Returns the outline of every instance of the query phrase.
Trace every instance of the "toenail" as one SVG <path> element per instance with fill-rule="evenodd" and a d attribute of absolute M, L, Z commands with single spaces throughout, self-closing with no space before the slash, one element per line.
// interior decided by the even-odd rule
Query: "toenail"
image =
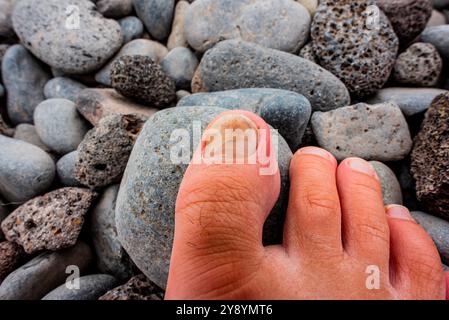
<path fill-rule="evenodd" d="M 368 162 L 362 159 L 358 158 L 349 158 L 344 161 L 346 165 L 348 165 L 352 170 L 365 174 L 369 175 L 379 180 L 378 176 L 375 170 L 372 165 Z"/>
<path fill-rule="evenodd" d="M 404 220 L 416 222 L 415 221 L 406 207 L 399 205 L 390 205 L 386 207 L 386 212 L 389 217 Z"/>
<path fill-rule="evenodd" d="M 331 161 L 332 162 L 336 165 L 337 165 L 337 162 L 334 156 L 329 152 L 321 148 L 315 147 L 305 147 L 299 150 L 298 149 L 298 154 L 311 155 L 315 155 L 326 159 Z"/>
<path fill-rule="evenodd" d="M 258 143 L 258 129 L 255 123 L 250 119 L 244 115 L 240 114 L 227 114 L 229 115 L 224 115 L 215 121 L 205 132 L 205 138 L 206 142 L 204 150 L 204 154 L 206 158 L 217 160 L 224 163 L 235 163 L 240 159 L 247 159 L 256 154 Z"/>

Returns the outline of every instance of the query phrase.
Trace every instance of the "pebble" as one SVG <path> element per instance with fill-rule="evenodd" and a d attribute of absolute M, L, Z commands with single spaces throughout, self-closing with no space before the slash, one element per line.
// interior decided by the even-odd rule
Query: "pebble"
<path fill-rule="evenodd" d="M 60 70 L 69 74 L 79 74 L 88 73 L 97 69 L 105 63 L 121 46 L 123 42 L 120 25 L 114 20 L 105 19 L 95 8 L 95 4 L 87 0 L 48 0 L 44 1 L 22 0 L 17 3 L 12 16 L 14 29 L 23 44 L 37 57 L 52 67 Z M 72 11 L 68 14 L 68 7 L 77 5 L 77 10 Z M 79 22 L 76 18 L 79 13 Z"/>
<path fill-rule="evenodd" d="M 169 52 L 165 57 L 160 63 L 162 68 L 165 72 L 175 83 L 176 87 L 179 91 L 181 89 L 190 90 L 191 88 L 191 82 L 196 69 L 199 63 L 198 59 L 195 55 L 190 49 L 182 47 L 177 47 Z"/>
<path fill-rule="evenodd" d="M 432 14 L 433 9 L 432 0 L 375 0 L 380 9 L 384 12 L 391 22 L 392 26 L 402 45 L 406 45 L 415 39 L 425 28 Z"/>
<path fill-rule="evenodd" d="M 92 300 L 96 300 L 105 293 L 109 290 L 115 287 L 118 283 L 117 279 L 110 275 L 104 274 L 95 274 L 93 275 L 84 276 L 79 278 L 79 288 L 75 288 L 71 289 L 67 288 L 66 283 L 60 286 L 50 292 L 41 299 L 44 300 L 51 300 L 66 301 L 75 300 L 79 301 Z"/>
<path fill-rule="evenodd" d="M 169 37 L 167 43 L 167 47 L 169 51 L 177 47 L 188 47 L 188 43 L 185 34 L 185 23 L 184 25 L 186 11 L 191 5 L 186 1 L 181 1 L 177 2 L 175 9 L 174 18 L 172 26 L 172 30 Z"/>
<path fill-rule="evenodd" d="M 298 55 L 303 58 L 308 60 L 316 64 L 319 64 L 318 60 L 313 51 L 313 44 L 310 42 L 309 42 L 301 49 Z"/>
<path fill-rule="evenodd" d="M 424 229 L 432 238 L 439 252 L 442 259 L 443 263 L 449 264 L 449 222 L 439 218 L 423 212 L 416 211 L 411 213 L 413 217 Z"/>
<path fill-rule="evenodd" d="M 283 138 L 285 138 L 291 149 L 295 152 L 299 147 L 307 125 L 311 115 L 311 107 L 309 101 L 303 96 L 294 92 L 276 89 L 268 89 L 259 88 L 255 89 L 242 89 L 219 92 L 194 94 L 184 98 L 179 101 L 177 106 L 214 106 L 228 109 L 243 110 L 247 110 L 255 113 L 262 117 L 266 122 L 279 131 Z"/>
<path fill-rule="evenodd" d="M 349 157 L 359 157 L 367 160 L 388 161 L 396 161 L 405 158 L 409 153 L 412 146 L 412 142 L 408 126 L 406 121 L 398 106 L 393 103 L 386 103 L 374 105 L 369 105 L 364 103 L 360 103 L 355 105 L 342 108 L 327 112 L 315 112 L 312 117 L 312 125 L 318 144 L 323 148 L 330 152 L 339 160 L 343 160 Z"/>
<path fill-rule="evenodd" d="M 107 86 L 111 86 L 111 70 L 113 65 L 119 58 L 127 55 L 131 56 L 138 55 L 150 57 L 154 61 L 158 63 L 165 57 L 168 52 L 167 48 L 158 42 L 150 40 L 144 39 L 138 39 L 130 42 L 124 46 L 110 62 L 103 67 L 100 71 L 96 73 L 95 78 L 96 81 Z"/>
<path fill-rule="evenodd" d="M 67 154 L 60 158 L 56 165 L 57 173 L 59 180 L 63 186 L 70 187 L 81 187 L 82 185 L 75 177 L 75 165 L 78 154 L 78 151 L 74 151 Z"/>
<path fill-rule="evenodd" d="M 46 99 L 55 99 L 57 98 L 62 99 L 66 99 L 74 102 L 78 94 L 87 87 L 83 84 L 77 81 L 73 80 L 69 78 L 61 77 L 56 77 L 47 82 L 44 88 L 44 94 Z"/>
<path fill-rule="evenodd" d="M 389 205 L 394 204 L 402 205 L 403 203 L 401 187 L 397 178 L 394 172 L 387 166 L 381 162 L 375 161 L 370 162 L 374 168 L 380 180 L 382 189 L 383 201 L 385 206 Z"/>
<path fill-rule="evenodd" d="M 0 285 L 0 300 L 36 300 L 40 299 L 53 289 L 65 282 L 70 275 L 68 267 L 73 266 L 78 267 L 81 273 L 85 272 L 92 259 L 92 254 L 90 248 L 85 244 L 80 241 L 77 245 L 71 248 L 52 253 L 47 252 L 41 254 L 20 267 L 10 274 Z"/>
<path fill-rule="evenodd" d="M 51 76 L 44 70 L 39 62 L 21 45 L 14 45 L 7 50 L 2 60 L 2 68 L 3 82 L 7 93 L 7 109 L 9 117 L 14 124 L 25 123 L 32 123 L 34 110 L 37 105 L 45 99 L 43 91 L 45 85 Z"/>
<path fill-rule="evenodd" d="M 447 20 L 445 15 L 439 11 L 437 10 L 433 10 L 432 13 L 431 17 L 428 22 L 427 25 L 427 27 L 429 27 L 443 25 L 447 24 L 448 21 Z"/>
<path fill-rule="evenodd" d="M 387 17 L 380 11 L 376 26 L 368 26 L 371 30 L 367 30 L 367 19 L 366 14 L 368 6 L 373 4 L 373 0 L 360 0 L 356 1 L 348 0 L 335 1 L 331 0 L 322 0 L 317 10 L 312 24 L 311 33 L 313 48 L 321 66 L 336 75 L 344 82 L 351 94 L 360 97 L 369 96 L 385 85 L 393 68 L 398 50 L 398 40 Z"/>
<path fill-rule="evenodd" d="M 165 74 L 159 64 L 147 56 L 131 56 L 127 55 L 121 57 L 114 62 L 111 71 L 111 83 L 113 88 L 121 94 L 138 102 L 145 104 L 154 106 L 158 108 L 170 107 L 176 100 L 176 90 L 174 81 Z"/>
<path fill-rule="evenodd" d="M 139 18 L 142 20 L 152 37 L 158 40 L 164 40 L 169 36 L 174 12 L 175 4 L 175 0 L 133 0 L 135 10 Z"/>
<path fill-rule="evenodd" d="M 211 48 L 222 40 L 237 39 L 256 43 L 263 46 L 292 53 L 297 52 L 307 41 L 309 34 L 311 19 L 310 13 L 305 7 L 291 0 L 242 0 L 238 1 L 220 0 L 196 0 L 188 9 L 185 15 L 185 34 L 191 47 L 198 51 L 203 52 Z"/>
<path fill-rule="evenodd" d="M 13 138 L 16 139 L 26 142 L 27 142 L 38 147 L 48 153 L 52 152 L 51 151 L 49 147 L 43 143 L 36 130 L 35 126 L 30 124 L 18 124 L 20 125 L 16 126 Z"/>
<path fill-rule="evenodd" d="M 0 242 L 0 284 L 10 273 L 16 269 L 23 255 L 23 251 L 20 246 L 14 243 L 5 241 L 6 242 Z"/>
<path fill-rule="evenodd" d="M 0 37 L 5 37 L 7 38 L 13 36 L 14 34 L 11 18 L 12 11 L 13 11 L 16 0 L 0 0 Z"/>
<path fill-rule="evenodd" d="M 391 102 L 393 102 L 399 106 L 404 115 L 408 116 L 412 116 L 426 111 L 435 97 L 448 91 L 445 90 L 432 88 L 412 88 L 392 87 L 379 90 L 374 96 L 367 100 L 367 103 L 372 104 Z"/>
<path fill-rule="evenodd" d="M 37 133 L 44 143 L 59 154 L 64 155 L 77 149 L 78 146 L 90 127 L 89 123 L 79 114 L 75 105 L 72 101 L 64 99 L 49 99 L 39 104 L 34 113 L 34 121 Z"/>
<path fill-rule="evenodd" d="M 116 114 L 121 114 L 125 115 L 132 114 L 136 114 L 147 117 L 150 117 L 159 110 L 139 104 L 127 99 L 112 89 L 84 89 L 78 96 L 76 100 L 76 105 L 77 109 L 83 116 L 86 119 L 94 126 L 98 124 L 101 119 L 109 115 Z"/>
<path fill-rule="evenodd" d="M 89 131 L 79 146 L 75 166 L 75 176 L 78 181 L 84 185 L 92 189 L 101 188 L 120 181 L 126 166 L 130 153 L 146 119 L 136 115 L 111 115 L 100 120 L 96 127 Z"/>
<path fill-rule="evenodd" d="M 438 84 L 442 70 L 443 62 L 436 48 L 432 44 L 426 43 L 416 43 L 412 45 L 404 52 L 399 55 L 396 61 L 393 74 L 395 81 L 401 84 L 414 85 L 421 87 L 432 87 Z"/>
<path fill-rule="evenodd" d="M 178 188 L 188 164 L 191 154 L 199 142 L 194 140 L 194 146 L 190 145 L 190 138 L 188 143 L 184 143 L 176 136 L 172 136 L 174 130 L 180 128 L 188 131 L 191 137 L 193 123 L 204 129 L 215 117 L 227 109 L 212 107 L 177 107 L 164 110 L 159 112 L 146 122 L 132 152 L 122 180 L 116 206 L 116 220 L 119 239 L 122 245 L 138 268 L 152 281 L 161 288 L 165 288 L 167 280 L 173 236 L 175 204 Z M 288 193 L 288 173 L 289 165 L 292 154 L 288 146 L 279 135 L 278 159 L 281 175 L 281 195 L 265 227 L 264 236 L 269 233 L 265 238 L 265 243 L 270 243 L 282 240 L 277 238 L 282 234 L 282 213 L 285 208 L 286 200 Z M 183 148 L 186 152 L 183 159 L 172 159 L 172 149 L 177 146 Z"/>
<path fill-rule="evenodd" d="M 91 211 L 91 223 L 90 232 L 97 259 L 96 263 L 97 267 L 101 272 L 114 275 L 118 279 L 123 280 L 128 279 L 133 276 L 135 267 L 126 252 L 121 245 L 118 238 L 115 220 L 115 216 L 116 200 L 119 189 L 119 184 L 108 187 L 104 192 L 95 206 Z"/>
<path fill-rule="evenodd" d="M 449 26 L 447 23 L 446 25 L 436 26 L 426 28 L 421 35 L 421 41 L 427 43 L 434 45 L 438 50 L 443 59 L 449 60 Z"/>
<path fill-rule="evenodd" d="M 190 95 L 192 94 L 188 91 L 184 90 L 178 90 L 176 93 L 177 99 L 178 104 L 179 102 L 179 101 L 185 97 L 189 96 Z"/>
<path fill-rule="evenodd" d="M 31 144 L 25 142 L 0 135 L 0 150 L 2 150 L 2 155 L 0 158 L 0 193 L 6 200 L 16 203 L 22 203 L 36 196 L 45 192 L 52 184 L 55 174 L 55 165 L 51 157 L 41 149 Z"/>
<path fill-rule="evenodd" d="M 428 212 L 442 217 L 449 218 L 449 199 L 447 196 L 447 186 L 449 183 L 448 161 L 449 143 L 449 129 L 448 125 L 449 119 L 449 92 L 436 97 L 427 111 L 420 131 L 416 137 L 411 155 L 412 164 L 411 169 L 412 174 L 416 181 L 417 198 L 425 207 Z"/>
<path fill-rule="evenodd" d="M 350 97 L 348 91 L 342 82 L 332 74 L 310 61 L 281 51 L 265 48 L 251 43 L 234 40 L 228 40 L 218 44 L 212 49 L 206 52 L 202 59 L 192 82 L 192 92 L 209 92 L 245 88 L 269 88 L 289 90 L 304 95 L 310 102 L 314 111 L 326 111 L 345 106 L 350 103 Z"/>
<path fill-rule="evenodd" d="M 32 254 L 45 249 L 53 251 L 73 246 L 76 242 L 84 222 L 84 216 L 97 196 L 95 193 L 87 189 L 77 188 L 61 188 L 39 197 L 30 200 L 13 211 L 1 224 L 2 230 L 7 240 L 21 245 L 27 253 Z"/>
<path fill-rule="evenodd" d="M 93 0 L 94 3 L 96 3 L 97 10 L 105 17 L 110 18 L 119 18 L 124 17 L 132 13 L 133 9 L 133 0 Z"/>
<path fill-rule="evenodd" d="M 144 30 L 144 26 L 141 20 L 134 16 L 130 16 L 119 20 L 119 24 L 120 24 L 123 37 L 123 43 L 126 44 L 135 39 L 141 38 L 143 34 Z"/>
<path fill-rule="evenodd" d="M 130 279 L 127 283 L 112 290 L 106 293 L 106 294 L 99 298 L 99 300 L 159 300 L 163 300 L 164 294 L 163 290 L 158 287 L 153 283 L 144 275 L 140 274 Z"/>

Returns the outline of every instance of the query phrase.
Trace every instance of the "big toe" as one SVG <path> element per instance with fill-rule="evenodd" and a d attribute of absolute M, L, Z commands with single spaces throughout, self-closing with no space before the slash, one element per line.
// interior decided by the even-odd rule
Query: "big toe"
<path fill-rule="evenodd" d="M 279 172 L 272 147 L 270 130 L 267 124 L 259 117 L 246 111 L 231 111 L 220 114 L 205 131 L 201 143 L 192 160 L 185 174 L 179 190 L 176 207 L 174 241 L 166 297 L 171 298 L 192 298 L 243 297 L 238 293 L 244 291 L 244 287 L 250 277 L 255 271 L 263 256 L 262 235 L 264 221 L 274 205 L 279 195 L 280 181 Z"/>

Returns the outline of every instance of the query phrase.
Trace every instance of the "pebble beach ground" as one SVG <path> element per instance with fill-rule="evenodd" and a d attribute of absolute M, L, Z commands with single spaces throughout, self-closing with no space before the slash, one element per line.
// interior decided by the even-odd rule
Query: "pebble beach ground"
<path fill-rule="evenodd" d="M 281 194 L 264 227 L 264 244 L 280 243 L 289 189 L 289 164 L 293 154 L 303 146 L 318 146 L 332 153 L 337 160 L 358 156 L 371 162 L 381 180 L 384 204 L 403 204 L 434 240 L 446 271 L 449 260 L 449 0 L 164 0 L 0 0 L 0 300 L 162 300 L 166 286 L 173 239 L 175 203 L 179 186 L 202 131 L 219 114 L 228 109 L 248 110 L 257 114 L 276 130 L 278 160 L 281 176 Z M 184 157 L 174 159 L 174 150 L 188 150 Z M 188 136 L 183 140 L 179 130 Z"/>

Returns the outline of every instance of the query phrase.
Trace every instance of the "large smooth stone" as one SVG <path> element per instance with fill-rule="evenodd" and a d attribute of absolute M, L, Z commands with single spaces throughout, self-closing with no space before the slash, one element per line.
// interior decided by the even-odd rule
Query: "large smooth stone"
<path fill-rule="evenodd" d="M 193 130 L 192 126 L 202 130 L 219 114 L 227 109 L 212 107 L 176 107 L 156 113 L 145 125 L 137 140 L 131 155 L 121 184 L 116 206 L 116 222 L 119 239 L 121 243 L 139 269 L 161 288 L 165 288 L 167 279 L 173 238 L 175 205 L 178 190 L 189 161 L 198 144 L 201 134 L 198 130 Z M 281 190 L 280 197 L 265 225 L 264 235 L 265 243 L 275 243 L 281 240 L 283 214 L 288 194 L 288 174 L 289 164 L 292 154 L 286 142 L 278 134 L 278 159 L 281 176 Z M 181 140 L 179 136 L 173 134 L 175 129 L 188 130 L 190 137 L 189 141 Z M 183 159 L 173 159 L 172 153 L 180 147 L 189 152 Z"/>
<path fill-rule="evenodd" d="M 31 144 L 19 140 L 13 139 L 0 135 L 0 148 L 1 152 L 0 163 L 0 193 L 7 201 L 22 203 L 36 196 L 45 192 L 52 184 L 55 174 L 55 166 L 51 157 L 41 149 Z"/>
<path fill-rule="evenodd" d="M 421 41 L 433 44 L 438 50 L 442 57 L 447 60 L 449 59 L 449 24 L 444 25 L 436 26 L 426 28 L 421 35 Z"/>
<path fill-rule="evenodd" d="M 337 109 L 327 112 L 315 112 L 312 117 L 312 124 L 314 133 L 319 145 L 333 154 L 339 161 L 349 157 L 359 157 L 367 160 L 388 161 L 395 161 L 404 159 L 409 153 L 412 146 L 412 142 L 409 129 L 406 121 L 398 106 L 393 103 L 388 103 L 373 105 L 368 105 L 364 103 L 360 103 L 355 105 Z"/>
<path fill-rule="evenodd" d="M 43 253 L 11 273 L 0 285 L 0 300 L 35 300 L 40 299 L 53 289 L 65 282 L 70 275 L 66 268 L 70 266 L 75 266 L 79 268 L 80 273 L 85 272 L 92 259 L 92 253 L 90 249 L 86 244 L 79 242 L 77 245 L 71 248 L 52 253 Z"/>
<path fill-rule="evenodd" d="M 22 0 L 17 3 L 12 16 L 14 29 L 23 44 L 37 57 L 52 67 L 70 74 L 82 74 L 96 70 L 106 62 L 121 46 L 123 42 L 120 25 L 114 20 L 105 19 L 95 8 L 95 4 L 87 0 Z"/>
<path fill-rule="evenodd" d="M 145 25 L 151 36 L 158 40 L 162 40 L 166 39 L 169 35 L 172 23 L 175 5 L 175 0 L 133 0 L 135 10 L 140 19 L 142 20 Z"/>
<path fill-rule="evenodd" d="M 37 106 L 34 115 L 34 119 L 36 130 L 43 142 L 53 150 L 59 154 L 64 155 L 77 149 L 90 127 L 88 122 L 82 118 L 73 102 L 65 99 L 50 99 L 43 102 Z"/>
<path fill-rule="evenodd" d="M 293 151 L 297 150 L 301 143 L 303 135 L 311 115 L 311 107 L 309 101 L 303 96 L 294 92 L 285 90 L 273 89 L 256 88 L 254 89 L 245 89 L 231 90 L 219 92 L 193 94 L 181 99 L 176 106 L 214 106 L 229 109 L 234 109 L 247 110 L 255 113 L 262 117 L 266 122 L 279 131 L 279 132 L 286 140 Z"/>
<path fill-rule="evenodd" d="M 195 50 L 203 52 L 209 49 L 222 40 L 237 39 L 256 43 L 263 46 L 292 53 L 297 52 L 305 43 L 309 35 L 311 19 L 310 14 L 305 7 L 291 0 L 242 0 L 238 1 L 228 0 L 196 0 L 185 13 L 185 34 L 189 43 Z"/>
<path fill-rule="evenodd" d="M 43 297 L 42 300 L 56 300 L 61 301 L 75 300 L 79 301 L 86 300 L 97 300 L 101 296 L 114 287 L 119 284 L 117 279 L 110 275 L 104 274 L 97 274 L 93 275 L 84 276 L 79 278 L 79 288 L 67 288 L 66 284 L 61 285 Z"/>
<path fill-rule="evenodd" d="M 448 91 L 445 90 L 432 88 L 412 88 L 392 87 L 379 90 L 374 96 L 367 100 L 367 103 L 372 104 L 391 102 L 397 103 L 404 115 L 411 116 L 426 111 L 435 97 Z"/>
<path fill-rule="evenodd" d="M 344 84 L 332 74 L 310 61 L 288 53 L 263 47 L 252 43 L 235 40 L 229 40 L 218 43 L 213 49 L 206 52 L 202 59 L 192 82 L 192 92 L 210 92 L 244 88 L 271 88 L 289 90 L 302 94 L 309 100 L 314 110 L 326 111 L 345 106 L 350 103 L 350 96 Z"/>
<path fill-rule="evenodd" d="M 3 81 L 7 94 L 7 109 L 9 117 L 14 124 L 25 123 L 32 123 L 34 110 L 38 104 L 44 100 L 44 87 L 51 76 L 44 70 L 39 62 L 21 45 L 14 45 L 7 50 L 2 60 L 2 71 Z"/>

